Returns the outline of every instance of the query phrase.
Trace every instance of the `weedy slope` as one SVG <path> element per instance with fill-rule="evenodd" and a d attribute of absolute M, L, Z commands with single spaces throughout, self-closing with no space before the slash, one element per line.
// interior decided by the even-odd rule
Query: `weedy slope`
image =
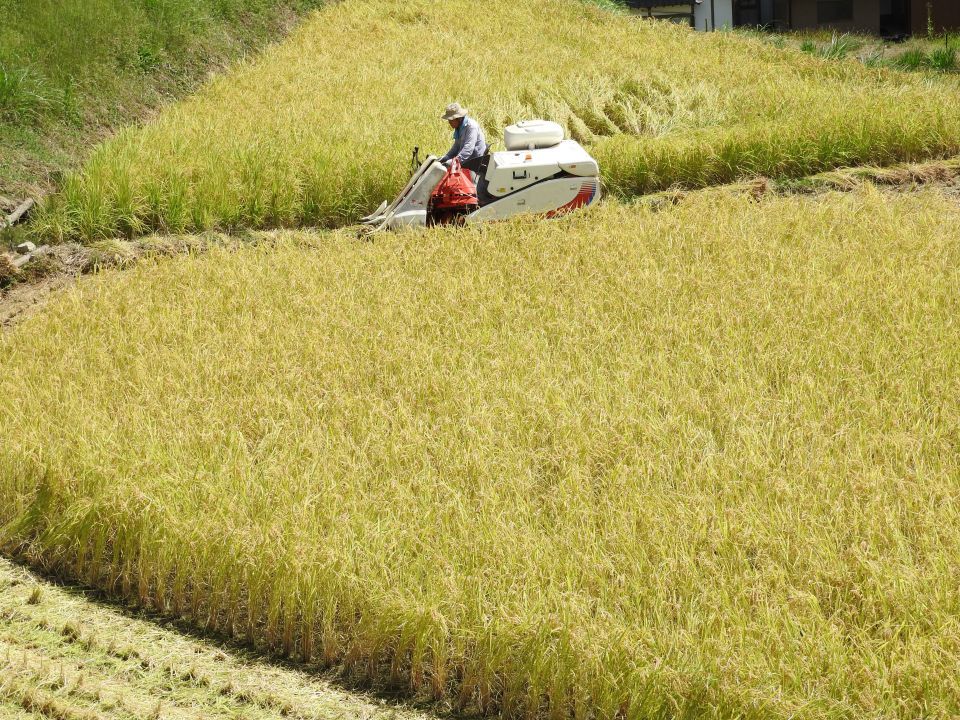
<path fill-rule="evenodd" d="M 700 187 L 758 173 L 779 177 L 801 176 L 842 165 L 912 160 L 960 151 L 960 116 L 954 110 L 960 97 L 955 84 L 815 58 L 730 33 L 699 34 L 666 23 L 652 24 L 586 3 L 550 0 L 520 3 L 492 0 L 469 19 L 457 0 L 358 0 L 323 8 L 288 41 L 167 111 L 147 128 L 130 130 L 101 148 L 81 173 L 71 178 L 36 229 L 46 235 L 83 238 L 162 231 L 311 224 L 330 226 L 354 220 L 402 187 L 412 146 L 445 151 L 449 132 L 436 116 L 454 98 L 471 108 L 493 137 L 509 122 L 533 116 L 559 120 L 600 158 L 609 191 L 627 195 L 678 185 Z"/>
<path fill-rule="evenodd" d="M 390 236 L 363 243 L 345 234 L 280 234 L 273 245 L 164 261 L 89 279 L 0 340 L 0 436 L 17 440 L 0 445 L 0 521 L 4 548 L 114 592 L 295 657 L 345 664 L 353 673 L 446 698 L 456 706 L 528 716 L 626 718 L 673 716 L 808 718 L 955 716 L 960 710 L 958 606 L 960 359 L 960 208 L 935 193 L 888 197 L 869 189 L 845 195 L 764 200 L 702 192 L 660 212 L 611 204 L 565 220 Z"/>
<path fill-rule="evenodd" d="M 0 0 L 0 175 L 0 195 L 11 197 L 40 196 L 55 189 L 63 171 L 77 169 L 94 145 L 120 127 L 141 122 L 162 105 L 195 91 L 208 74 L 286 34 L 285 30 L 299 16 L 321 4 L 323 0 L 153 0 L 138 2 L 119 0 Z"/>

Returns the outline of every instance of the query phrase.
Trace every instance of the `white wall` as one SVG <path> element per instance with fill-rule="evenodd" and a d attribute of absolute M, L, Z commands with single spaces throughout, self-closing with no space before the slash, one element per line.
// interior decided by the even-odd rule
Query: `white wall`
<path fill-rule="evenodd" d="M 733 28 L 733 0 L 703 0 L 703 2 L 695 7 L 695 22 L 697 31 L 703 31 L 705 27 L 713 29 L 713 22 L 715 19 L 715 29 Z M 711 1 L 713 4 L 713 11 L 711 16 Z"/>
<path fill-rule="evenodd" d="M 704 0 L 701 4 L 695 6 L 695 26 L 697 31 L 713 30 L 713 18 L 715 17 L 716 30 L 733 28 L 733 0 Z M 663 6 L 655 8 L 654 13 L 689 13 L 689 4 L 679 4 L 675 6 Z M 647 11 L 631 8 L 631 12 L 642 17 L 647 17 Z M 713 5 L 713 17 L 711 13 L 711 1 Z"/>

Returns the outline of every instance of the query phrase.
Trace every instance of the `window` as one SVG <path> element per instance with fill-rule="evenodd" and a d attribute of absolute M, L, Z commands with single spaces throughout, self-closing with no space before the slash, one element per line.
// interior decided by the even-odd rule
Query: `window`
<path fill-rule="evenodd" d="M 826 24 L 853 20 L 853 0 L 817 0 L 817 18 L 818 24 Z"/>

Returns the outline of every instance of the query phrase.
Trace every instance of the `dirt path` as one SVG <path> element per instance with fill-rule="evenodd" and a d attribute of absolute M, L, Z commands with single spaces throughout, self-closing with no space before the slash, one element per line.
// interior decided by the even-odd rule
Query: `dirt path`
<path fill-rule="evenodd" d="M 48 253 L 38 257 L 19 271 L 13 271 L 9 261 L 13 255 L 0 256 L 0 332 L 12 327 L 32 314 L 44 304 L 50 295 L 72 285 L 79 276 L 94 269 L 93 262 L 98 258 L 95 252 L 76 244 L 69 243 L 53 247 Z"/>
<path fill-rule="evenodd" d="M 0 329 L 5 329 L 27 318 L 43 305 L 51 294 L 73 284 L 77 276 L 67 273 L 60 273 L 37 281 L 16 286 L 0 296 Z"/>
<path fill-rule="evenodd" d="M 428 715 L 338 688 L 322 678 L 265 661 L 237 648 L 199 639 L 95 601 L 82 592 L 58 587 L 7 561 L 0 558 L 0 718 L 57 718 L 61 720 L 121 718 L 148 718 L 156 720 L 216 720 L 220 718 L 263 720 L 286 718 L 345 720 L 430 720 Z"/>
<path fill-rule="evenodd" d="M 225 235 L 208 234 L 203 236 L 165 237 L 152 237 L 131 241 L 123 240 L 105 241 L 92 246 L 69 243 L 56 245 L 14 275 L 6 274 L 11 266 L 3 261 L 10 258 L 0 257 L 0 332 L 10 329 L 42 307 L 51 295 L 73 285 L 80 276 L 108 268 L 125 266 L 146 258 L 184 254 L 190 252 L 201 252 L 213 244 L 235 246 L 242 242 Z M 263 232 L 245 242 L 258 242 L 262 238 L 269 238 L 272 234 Z"/>

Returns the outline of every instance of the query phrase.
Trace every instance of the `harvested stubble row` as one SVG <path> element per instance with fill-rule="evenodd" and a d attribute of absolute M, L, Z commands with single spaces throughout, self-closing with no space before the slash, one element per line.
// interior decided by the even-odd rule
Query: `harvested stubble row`
<path fill-rule="evenodd" d="M 513 223 L 359 242 L 345 234 L 281 234 L 273 245 L 164 261 L 91 278 L 0 341 L 0 436 L 18 440 L 0 445 L 0 546 L 99 586 L 292 655 L 318 658 L 479 709 L 561 717 L 948 717 L 960 714 L 960 502 L 958 497 L 960 402 L 960 208 L 933 193 L 888 198 L 871 189 L 820 198 L 749 199 L 707 192 L 658 212 L 611 204 L 556 223 Z"/>
<path fill-rule="evenodd" d="M 457 98 L 473 109 L 492 137 L 518 118 L 547 117 L 562 122 L 574 137 L 589 145 L 601 162 L 608 189 L 625 196 L 676 186 L 701 187 L 759 173 L 777 177 L 802 176 L 837 166 L 921 159 L 960 151 L 960 95 L 955 84 L 819 59 L 730 33 L 699 34 L 665 23 L 649 23 L 591 5 L 565 0 L 489 1 L 470 18 L 458 0 L 352 0 L 319 10 L 291 39 L 215 82 L 193 98 L 173 106 L 145 128 L 125 131 L 98 150 L 83 172 L 70 178 L 36 225 L 46 235 L 87 239 L 155 230 L 172 231 L 313 224 L 330 227 L 354 220 L 400 190 L 413 145 L 445 151 L 449 132 L 436 116 L 447 102 Z"/>

